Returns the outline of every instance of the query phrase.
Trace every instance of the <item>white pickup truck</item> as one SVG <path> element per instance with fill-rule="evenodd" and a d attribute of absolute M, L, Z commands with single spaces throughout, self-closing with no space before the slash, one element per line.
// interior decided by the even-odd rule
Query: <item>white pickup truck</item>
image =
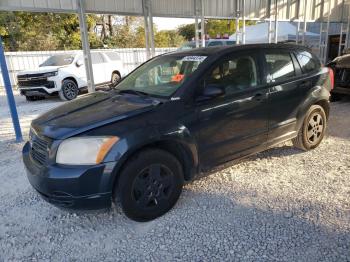
<path fill-rule="evenodd" d="M 79 93 L 79 91 L 87 86 L 87 82 L 83 56 L 82 51 L 70 53 L 53 55 L 41 64 L 37 70 L 18 72 L 17 79 L 17 83 L 21 94 L 25 96 L 28 101 L 33 101 L 45 97 L 58 95 L 63 100 L 71 100 L 76 98 Z M 97 85 L 108 84 L 114 86 L 120 81 L 121 77 L 125 75 L 124 66 L 118 54 L 112 51 L 92 51 L 91 55 L 94 78 L 94 83 Z"/>

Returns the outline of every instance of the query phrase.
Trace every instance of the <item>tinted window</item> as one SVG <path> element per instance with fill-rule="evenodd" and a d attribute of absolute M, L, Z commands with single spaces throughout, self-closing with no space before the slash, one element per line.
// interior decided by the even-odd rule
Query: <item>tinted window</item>
<path fill-rule="evenodd" d="M 265 55 L 266 62 L 267 64 L 268 80 L 276 81 L 285 80 L 291 77 L 295 76 L 295 72 L 293 62 L 291 57 L 289 53 L 269 53 Z"/>
<path fill-rule="evenodd" d="M 99 64 L 104 62 L 104 61 L 101 55 L 99 54 L 101 53 L 91 53 L 91 59 L 93 64 Z"/>
<path fill-rule="evenodd" d="M 62 66 L 67 65 L 72 63 L 74 59 L 74 55 L 70 54 L 65 54 L 61 55 L 55 55 L 50 57 L 39 66 Z"/>
<path fill-rule="evenodd" d="M 225 89 L 226 94 L 230 94 L 253 87 L 257 86 L 257 69 L 256 62 L 253 56 L 247 55 L 243 56 L 235 57 L 231 59 L 226 59 L 211 71 L 210 76 L 206 79 L 206 84 L 216 84 Z"/>
<path fill-rule="evenodd" d="M 113 52 L 106 52 L 105 55 L 107 55 L 108 58 L 114 61 L 120 60 L 120 57 L 117 53 Z"/>
<path fill-rule="evenodd" d="M 319 65 L 318 61 L 315 60 L 310 53 L 305 51 L 297 54 L 297 58 L 304 74 L 305 73 L 311 72 L 317 69 Z"/>
<path fill-rule="evenodd" d="M 226 45 L 234 45 L 235 43 L 235 41 L 226 41 Z"/>
<path fill-rule="evenodd" d="M 209 42 L 208 45 L 208 47 L 213 46 L 221 46 L 224 44 L 220 41 L 212 41 L 214 42 Z"/>

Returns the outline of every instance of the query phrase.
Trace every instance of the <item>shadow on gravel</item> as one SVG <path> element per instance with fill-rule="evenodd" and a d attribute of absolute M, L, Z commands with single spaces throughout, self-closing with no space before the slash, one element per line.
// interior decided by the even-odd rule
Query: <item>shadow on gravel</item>
<path fill-rule="evenodd" d="M 108 212 L 81 212 L 75 213 L 62 211 L 40 201 L 30 202 L 28 212 L 28 201 L 21 201 L 15 206 L 2 207 L 6 213 L 0 214 L 0 231 L 7 238 L 0 238 L 0 260 L 40 260 L 44 258 L 58 262 L 63 258 L 70 260 L 119 260 L 186 261 L 190 260 L 201 261 L 343 261 L 350 260 L 350 234 L 337 227 L 328 228 L 322 225 L 322 218 L 319 213 L 324 207 L 311 205 L 299 207 L 295 209 L 288 207 L 285 199 L 265 199 L 253 192 L 240 190 L 222 193 L 214 193 L 205 192 L 194 186 L 185 189 L 179 202 L 169 213 L 151 222 L 139 223 L 127 219 L 120 211 L 120 207 L 114 207 Z M 25 210 L 25 219 L 17 214 Z M 282 205 L 286 211 L 278 210 Z"/>

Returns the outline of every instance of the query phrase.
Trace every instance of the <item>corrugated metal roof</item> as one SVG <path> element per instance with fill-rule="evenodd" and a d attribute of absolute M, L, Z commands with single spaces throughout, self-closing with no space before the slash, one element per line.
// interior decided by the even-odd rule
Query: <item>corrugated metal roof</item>
<path fill-rule="evenodd" d="M 15 10 L 50 12 L 75 12 L 76 4 L 76 0 L 0 0 L 0 10 L 17 11 Z M 342 17 L 345 22 L 349 13 L 349 4 L 350 0 L 346 0 L 344 7 L 341 0 L 300 0 L 301 6 L 303 6 L 304 1 L 307 1 L 307 8 L 306 13 L 308 21 L 320 20 L 321 13 L 324 17 L 328 15 L 328 4 L 331 3 L 331 21 L 336 22 L 340 21 Z M 142 15 L 142 0 L 86 0 L 86 11 L 90 13 L 101 13 L 137 15 Z M 154 16 L 175 17 L 186 17 L 190 18 L 194 17 L 194 0 L 152 0 L 152 11 Z M 205 17 L 216 18 L 234 18 L 236 15 L 236 0 L 203 0 L 203 4 Z M 245 0 L 246 11 L 245 12 L 247 19 L 263 20 L 268 18 L 268 0 Z M 293 20 L 297 19 L 297 0 L 278 0 L 278 18 L 281 20 Z M 272 5 L 272 15 L 274 11 L 274 5 Z M 322 9 L 322 1 L 324 1 L 324 8 Z M 302 18 L 303 11 L 300 12 Z"/>

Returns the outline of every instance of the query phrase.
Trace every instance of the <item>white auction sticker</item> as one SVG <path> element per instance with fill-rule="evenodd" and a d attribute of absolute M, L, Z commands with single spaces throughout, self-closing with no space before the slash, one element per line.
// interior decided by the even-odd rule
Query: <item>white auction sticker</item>
<path fill-rule="evenodd" d="M 184 61 L 189 61 L 198 62 L 196 61 L 200 62 L 202 62 L 208 57 L 206 56 L 186 56 L 181 60 Z"/>

